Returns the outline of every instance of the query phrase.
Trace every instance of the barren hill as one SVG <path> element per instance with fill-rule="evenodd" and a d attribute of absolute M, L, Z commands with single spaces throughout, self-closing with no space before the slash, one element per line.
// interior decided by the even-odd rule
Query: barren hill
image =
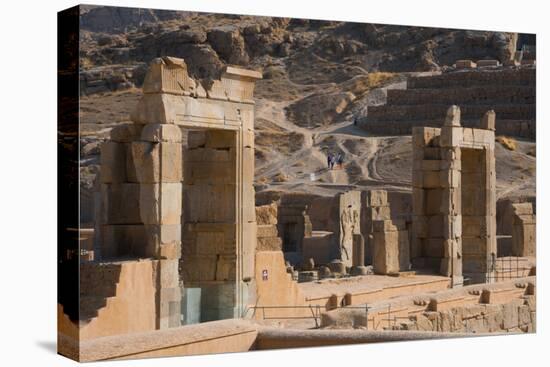
<path fill-rule="evenodd" d="M 185 58 L 191 75 L 207 85 L 228 63 L 263 71 L 263 78 L 256 86 L 256 190 L 302 191 L 326 195 L 352 187 L 383 187 L 388 189 L 409 191 L 411 179 L 411 136 L 373 137 L 354 125 L 353 121 L 365 115 L 367 107 L 384 103 L 387 89 L 403 89 L 408 75 L 441 73 L 458 59 L 508 58 L 516 46 L 517 34 L 498 32 L 471 31 L 279 18 L 128 9 L 89 7 L 81 14 L 81 92 L 82 154 L 83 170 L 89 186 L 97 169 L 98 159 L 98 142 L 106 137 L 112 126 L 129 120 L 128 115 L 138 99 L 147 63 L 155 57 L 167 55 Z M 511 150 L 497 143 L 497 185 L 500 196 L 533 196 L 535 192 L 535 142 L 518 141 Z M 342 169 L 328 170 L 325 159 L 328 152 L 345 156 Z"/>

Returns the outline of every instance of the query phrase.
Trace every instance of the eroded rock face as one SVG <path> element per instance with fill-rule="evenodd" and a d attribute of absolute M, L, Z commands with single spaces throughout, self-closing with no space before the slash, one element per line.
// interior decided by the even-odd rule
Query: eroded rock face
<path fill-rule="evenodd" d="M 168 55 L 184 58 L 190 66 L 192 77 L 216 79 L 219 75 L 219 68 L 227 64 L 235 64 L 248 67 L 252 65 L 264 68 L 273 63 L 274 59 L 283 59 L 287 66 L 289 78 L 302 84 L 333 82 L 340 82 L 362 73 L 361 68 L 367 71 L 389 71 L 396 72 L 437 70 L 446 65 L 451 65 L 458 59 L 486 59 L 509 60 L 516 47 L 517 35 L 512 33 L 456 30 L 371 24 L 302 20 L 283 18 L 240 16 L 221 16 L 212 14 L 125 8 L 97 7 L 86 7 L 81 16 L 83 46 L 81 50 L 82 56 L 90 67 L 113 64 L 132 64 L 136 62 L 149 62 L 156 57 Z M 309 69 L 304 71 L 299 65 L 304 65 Z"/>
<path fill-rule="evenodd" d="M 245 45 L 244 40 L 238 28 L 234 26 L 224 26 L 220 27 L 217 27 L 209 31 L 207 38 L 210 44 L 220 57 L 228 63 L 231 64 L 245 65 L 249 60 L 248 55 L 245 50 Z"/>
<path fill-rule="evenodd" d="M 355 94 L 348 92 L 339 92 L 331 94 L 315 94 L 301 100 L 289 106 L 287 112 L 290 120 L 301 126 L 308 127 L 314 127 L 318 125 L 323 125 L 332 123 L 337 121 L 344 112 L 350 103 L 356 99 Z"/>

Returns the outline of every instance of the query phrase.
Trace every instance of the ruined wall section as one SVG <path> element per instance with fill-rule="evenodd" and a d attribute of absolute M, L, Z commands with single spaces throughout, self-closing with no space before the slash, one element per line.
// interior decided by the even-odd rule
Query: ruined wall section
<path fill-rule="evenodd" d="M 483 129 L 463 128 L 460 124 L 462 111 L 456 106 L 451 106 L 448 110 L 443 126 L 439 128 L 422 127 L 413 129 L 413 239 L 411 253 L 415 267 L 429 268 L 453 279 L 453 285 L 459 286 L 463 284 L 463 272 L 469 281 L 476 283 L 488 281 L 491 277 L 491 260 L 496 257 L 496 178 L 494 148 L 494 136 L 495 116 L 494 111 L 489 111 L 484 115 L 479 124 Z"/>
<path fill-rule="evenodd" d="M 512 237 L 512 255 L 522 257 L 536 257 L 536 216 L 533 212 L 533 205 L 530 203 L 518 203 L 516 204 L 512 204 L 513 212 Z"/>
<path fill-rule="evenodd" d="M 444 114 L 449 104 L 460 105 L 462 116 L 462 127 L 479 128 L 478 117 L 488 110 L 494 110 L 497 116 L 496 123 L 496 134 L 535 139 L 536 133 L 536 68 L 524 66 L 520 68 L 492 68 L 465 70 L 449 72 L 438 75 L 408 78 L 406 90 L 388 90 L 386 105 L 369 107 L 367 116 L 358 121 L 361 127 L 373 134 L 407 135 L 412 133 L 412 128 L 421 126 L 440 127 L 438 117 Z"/>

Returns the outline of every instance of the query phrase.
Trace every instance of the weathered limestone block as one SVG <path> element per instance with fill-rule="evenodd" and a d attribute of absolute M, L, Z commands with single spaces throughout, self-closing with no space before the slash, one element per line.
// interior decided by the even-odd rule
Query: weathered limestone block
<path fill-rule="evenodd" d="M 453 216 L 443 216 L 443 237 L 449 239 L 454 239 L 462 237 L 463 232 L 462 223 L 463 225 L 462 216 L 460 215 Z"/>
<path fill-rule="evenodd" d="M 374 232 L 373 264 L 374 272 L 377 274 L 386 274 L 395 273 L 404 270 L 408 270 L 410 259 L 408 235 L 408 231 L 403 231 L 396 230 L 392 231 L 388 231 Z"/>
<path fill-rule="evenodd" d="M 455 64 L 456 69 L 469 69 L 476 68 L 477 66 L 477 64 L 471 60 L 457 60 Z"/>
<path fill-rule="evenodd" d="M 332 273 L 345 274 L 346 274 L 346 267 L 344 263 L 340 260 L 336 259 L 327 264 L 327 265 Z"/>
<path fill-rule="evenodd" d="M 148 256 L 156 257 L 159 256 L 167 258 L 175 258 L 181 250 L 181 225 L 179 224 L 149 224 L 145 225 L 147 240 L 147 252 Z"/>
<path fill-rule="evenodd" d="M 536 256 L 536 217 L 533 213 L 533 208 L 532 203 L 518 203 L 514 204 L 511 204 L 512 214 L 512 254 L 515 256 Z"/>
<path fill-rule="evenodd" d="M 271 225 L 257 225 L 257 236 L 258 238 L 263 237 L 274 237 L 278 236 L 277 226 L 273 224 L 269 224 Z"/>
<path fill-rule="evenodd" d="M 101 231 L 103 239 L 101 242 L 101 257 L 104 259 L 114 258 L 122 256 L 145 256 L 144 251 L 146 244 L 146 233 L 144 225 L 134 224 L 124 225 L 103 225 Z"/>
<path fill-rule="evenodd" d="M 143 126 L 144 125 L 139 125 L 131 123 L 127 123 L 129 124 L 124 124 L 118 125 L 113 128 L 110 133 L 111 141 L 113 142 L 126 143 L 130 143 L 134 141 L 139 140 Z"/>
<path fill-rule="evenodd" d="M 536 256 L 536 232 L 535 215 L 527 215 L 525 216 L 518 216 L 520 223 L 514 223 L 512 233 L 512 254 L 515 256 L 519 256 L 523 257 L 528 256 Z"/>
<path fill-rule="evenodd" d="M 500 63 L 498 60 L 492 59 L 486 59 L 482 60 L 478 60 L 477 62 L 477 66 L 480 67 L 495 67 L 500 65 Z"/>
<path fill-rule="evenodd" d="M 282 249 L 282 241 L 280 237 L 259 237 L 257 240 L 257 246 L 256 250 L 259 251 L 281 251 Z"/>
<path fill-rule="evenodd" d="M 231 222 L 235 220 L 236 211 L 235 208 L 236 202 L 234 198 L 236 193 L 236 186 L 232 184 L 218 185 L 187 185 L 185 188 L 185 202 L 187 205 L 185 211 L 185 220 L 191 222 Z"/>
<path fill-rule="evenodd" d="M 373 221 L 373 231 L 376 232 L 401 231 L 406 229 L 405 222 L 404 220 L 377 220 Z"/>
<path fill-rule="evenodd" d="M 101 222 L 105 224 L 137 224 L 141 223 L 140 212 L 140 191 L 139 184 L 131 183 L 119 183 L 115 184 L 102 184 L 101 187 L 102 203 L 101 207 L 102 211 Z"/>
<path fill-rule="evenodd" d="M 451 169 L 449 170 L 444 170 L 440 171 L 440 181 L 441 187 L 446 188 L 458 188 L 460 187 L 461 179 L 461 172 L 457 170 Z"/>
<path fill-rule="evenodd" d="M 387 220 L 391 218 L 391 210 L 389 206 L 378 206 L 380 207 L 375 207 L 367 208 L 367 210 L 370 209 L 370 216 L 371 220 Z"/>
<path fill-rule="evenodd" d="M 163 124 L 148 124 L 143 127 L 141 134 L 141 141 L 157 143 L 164 142 L 181 143 L 182 139 L 182 133 L 180 127 L 175 125 Z"/>
<path fill-rule="evenodd" d="M 422 127 L 413 127 L 413 135 L 412 133 L 413 146 L 421 148 L 424 147 L 432 146 L 435 138 L 440 135 L 440 128 Z"/>
<path fill-rule="evenodd" d="M 442 187 L 441 183 L 441 179 L 440 177 L 441 175 L 439 170 L 435 171 L 431 171 L 425 170 L 423 171 L 422 172 L 422 186 L 425 188 L 438 188 Z"/>
<path fill-rule="evenodd" d="M 451 105 L 447 110 L 445 119 L 443 127 L 459 127 L 461 126 L 460 121 L 461 116 L 461 112 L 459 107 L 455 105 Z M 443 134 L 443 130 L 441 130 L 442 135 Z"/>
<path fill-rule="evenodd" d="M 277 207 L 276 203 L 272 203 L 268 205 L 258 206 L 255 208 L 256 216 L 256 221 L 258 226 L 265 225 L 277 225 Z"/>
<path fill-rule="evenodd" d="M 374 207 L 384 206 L 388 206 L 387 194 L 387 190 L 371 190 L 368 192 L 367 199 L 367 206 Z"/>
<path fill-rule="evenodd" d="M 495 110 L 491 110 L 486 112 L 481 120 L 480 127 L 481 129 L 492 130 L 490 131 L 495 131 L 495 126 L 496 115 L 494 111 Z"/>
<path fill-rule="evenodd" d="M 139 181 L 137 175 L 137 171 L 134 160 L 132 152 L 132 145 L 131 143 L 127 143 L 125 144 L 126 148 L 126 181 L 130 183 L 139 183 Z"/>
<path fill-rule="evenodd" d="M 365 258 L 365 242 L 362 234 L 358 233 L 360 234 L 353 234 L 353 259 L 352 264 L 355 268 L 360 267 L 360 268 L 364 268 Z"/>
<path fill-rule="evenodd" d="M 181 104 L 181 97 L 174 95 L 162 93 L 157 94 L 144 94 L 135 108 L 130 115 L 132 121 L 137 124 L 176 124 L 178 114 L 185 112 L 186 104 L 188 103 Z"/>
<path fill-rule="evenodd" d="M 421 189 L 414 187 L 413 186 L 412 199 L 413 215 L 422 215 L 424 214 L 426 209 L 425 205 L 426 201 L 426 190 Z"/>
<path fill-rule="evenodd" d="M 185 252 L 181 262 L 181 268 L 183 272 L 183 278 L 185 282 L 206 281 L 214 281 L 216 276 L 216 268 L 217 260 L 216 256 L 208 256 L 186 257 Z"/>
<path fill-rule="evenodd" d="M 235 132 L 231 131 L 211 130 L 206 131 L 206 148 L 218 149 L 222 149 L 231 148 L 236 146 L 236 136 Z"/>
<path fill-rule="evenodd" d="M 463 128 L 459 126 L 450 125 L 452 126 L 443 126 L 441 130 L 440 143 L 441 147 L 458 147 L 462 142 L 464 138 L 463 135 Z"/>
<path fill-rule="evenodd" d="M 167 259 L 159 261 L 158 273 L 159 277 L 159 283 L 160 287 L 165 288 L 175 288 L 179 286 L 179 259 Z"/>
<path fill-rule="evenodd" d="M 228 281 L 236 279 L 236 260 L 235 255 L 219 255 L 216 264 L 216 268 L 215 281 Z"/>
<path fill-rule="evenodd" d="M 187 145 L 188 149 L 192 150 L 198 148 L 204 148 L 206 144 L 206 132 L 204 131 L 198 131 L 190 130 L 192 131 L 188 131 L 187 141 Z"/>
<path fill-rule="evenodd" d="M 146 224 L 181 224 L 182 200 L 182 183 L 157 183 L 155 184 L 140 184 L 140 213 L 142 222 Z"/>
<path fill-rule="evenodd" d="M 136 168 L 136 176 L 140 183 L 173 182 L 182 182 L 182 151 L 180 143 L 161 143 L 139 142 L 134 142 L 132 145 L 132 154 L 134 165 Z"/>
<path fill-rule="evenodd" d="M 413 219 L 413 230 L 415 234 L 416 237 L 421 238 L 427 238 L 429 235 L 429 217 L 425 216 L 414 216 Z"/>
<path fill-rule="evenodd" d="M 101 144 L 100 162 L 101 166 L 101 183 L 121 183 L 126 182 L 126 147 L 124 143 L 120 143 L 107 141 Z"/>

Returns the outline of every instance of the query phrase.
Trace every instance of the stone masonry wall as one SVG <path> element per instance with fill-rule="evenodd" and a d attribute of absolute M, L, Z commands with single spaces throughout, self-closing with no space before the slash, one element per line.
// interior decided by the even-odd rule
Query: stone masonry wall
<path fill-rule="evenodd" d="M 489 110 L 494 110 L 496 114 L 496 134 L 535 139 L 536 131 L 536 68 L 529 66 L 518 68 L 496 68 L 448 72 L 438 75 L 408 78 L 406 90 L 389 90 L 387 96 L 387 104 L 369 107 L 367 116 L 359 120 L 359 126 L 374 134 L 411 134 L 412 128 L 418 126 L 439 127 L 438 119 L 443 116 L 448 105 L 455 104 L 460 106 L 462 114 L 462 127 L 479 128 L 477 117 Z"/>

